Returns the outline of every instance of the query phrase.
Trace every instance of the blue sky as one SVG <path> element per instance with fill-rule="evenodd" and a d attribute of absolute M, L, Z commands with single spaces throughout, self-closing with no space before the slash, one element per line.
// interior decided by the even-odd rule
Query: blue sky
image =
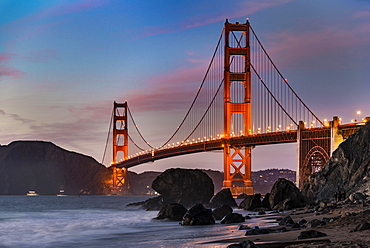
<path fill-rule="evenodd" d="M 318 0 L 302 1 L 296 0 L 214 1 L 164 1 L 86 0 L 73 1 L 1 0 L 0 6 L 0 143 L 4 145 L 16 140 L 48 140 L 66 149 L 89 155 L 101 162 L 113 101 L 128 100 L 138 125 L 149 142 L 160 144 L 169 137 L 168 130 L 174 130 L 185 113 L 203 77 L 226 18 L 233 22 L 244 22 L 247 17 L 261 41 L 280 70 L 306 104 L 322 119 L 338 115 L 347 123 L 354 118 L 357 110 L 362 110 L 362 117 L 370 115 L 369 95 L 370 43 L 370 2 L 365 0 Z M 268 168 L 295 168 L 295 145 L 266 146 L 253 149 L 253 170 Z M 209 153 L 169 159 L 137 167 L 133 171 L 160 170 L 171 167 L 190 167 L 222 169 L 222 153 Z"/>

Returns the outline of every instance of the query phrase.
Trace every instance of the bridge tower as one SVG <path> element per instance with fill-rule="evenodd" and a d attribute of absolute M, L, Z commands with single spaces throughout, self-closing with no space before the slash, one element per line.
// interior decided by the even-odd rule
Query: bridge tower
<path fill-rule="evenodd" d="M 114 102 L 113 117 L 113 159 L 112 164 L 116 164 L 118 162 L 118 158 L 127 159 L 128 155 L 128 137 L 127 114 L 127 102 L 123 103 L 118 103 Z M 119 193 L 124 193 L 125 190 L 129 189 L 129 184 L 127 176 L 127 168 L 122 168 L 112 167 L 113 171 L 113 189 L 117 195 Z"/>
<path fill-rule="evenodd" d="M 242 132 L 246 135 L 251 134 L 252 124 L 251 89 L 250 54 L 249 36 L 250 26 L 248 21 L 244 24 L 231 24 L 226 19 L 225 26 L 224 73 L 224 152 L 224 178 L 223 187 L 231 189 L 232 194 L 237 194 L 241 193 L 250 194 L 254 194 L 251 177 L 251 151 L 252 147 L 248 146 L 233 146 L 228 142 L 229 138 L 233 136 L 231 129 L 233 115 L 242 115 L 244 126 Z M 244 84 L 244 96 L 242 101 L 234 99 L 231 93 L 232 84 Z M 238 67 L 232 64 L 234 60 L 237 61 Z M 229 41 L 234 38 L 233 42 Z M 231 46 L 232 43 L 237 45 Z"/>

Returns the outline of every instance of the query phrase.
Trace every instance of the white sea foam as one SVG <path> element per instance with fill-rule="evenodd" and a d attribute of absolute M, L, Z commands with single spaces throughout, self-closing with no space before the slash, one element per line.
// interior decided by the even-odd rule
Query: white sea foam
<path fill-rule="evenodd" d="M 238 224 L 185 227 L 175 222 L 152 220 L 156 215 L 157 211 L 147 211 L 125 207 L 126 203 L 144 200 L 144 197 L 108 197 L 100 196 L 66 197 L 62 199 L 55 197 L 39 196 L 32 199 L 20 196 L 0 196 L 0 247 L 133 247 L 205 247 L 225 247 L 214 244 L 200 244 L 206 241 L 217 240 L 222 238 L 243 236 L 244 232 L 238 230 Z M 270 225 L 261 219 L 253 219 L 246 222 L 253 226 Z M 247 212 L 236 210 L 245 214 Z"/>

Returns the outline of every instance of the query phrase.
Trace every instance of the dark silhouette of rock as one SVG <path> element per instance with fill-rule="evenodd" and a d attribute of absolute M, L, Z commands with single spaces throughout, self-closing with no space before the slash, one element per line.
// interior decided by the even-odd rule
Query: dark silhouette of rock
<path fill-rule="evenodd" d="M 202 204 L 198 203 L 189 209 L 185 214 L 181 222 L 181 225 L 187 226 L 198 225 L 204 225 L 215 224 L 215 221 L 213 217 L 211 209 L 206 209 Z"/>
<path fill-rule="evenodd" d="M 63 149 L 50 142 L 36 141 L 15 141 L 6 146 L 0 146 L 0 194 L 13 194 L 11 195 L 25 194 L 30 190 L 35 190 L 37 194 L 46 195 L 54 195 L 59 193 L 60 189 L 64 189 L 65 194 L 104 194 L 109 193 L 109 187 L 108 180 L 111 180 L 111 171 L 91 157 Z"/>
<path fill-rule="evenodd" d="M 239 208 L 242 209 L 251 211 L 253 210 L 261 207 L 261 194 L 256 194 L 254 195 L 250 195 L 246 196 L 244 200 L 239 204 Z"/>
<path fill-rule="evenodd" d="M 298 237 L 296 238 L 299 240 L 304 239 L 315 238 L 327 236 L 327 234 L 314 230 L 310 230 L 306 231 L 302 231 Z"/>
<path fill-rule="evenodd" d="M 279 225 L 290 225 L 294 224 L 294 222 L 292 218 L 290 217 L 292 216 L 287 215 L 289 216 L 284 217 L 279 223 Z"/>
<path fill-rule="evenodd" d="M 183 205 L 187 207 L 191 206 L 197 203 L 208 203 L 212 197 L 214 193 L 214 188 L 212 180 L 209 176 L 200 170 L 196 169 L 178 169 L 169 169 L 164 172 L 155 179 L 152 184 L 152 188 L 160 194 L 163 200 L 163 204 L 166 205 L 172 203 L 178 203 Z"/>
<path fill-rule="evenodd" d="M 241 214 L 237 213 L 231 213 L 223 217 L 220 223 L 223 224 L 237 223 L 241 222 L 245 222 L 245 219 Z"/>
<path fill-rule="evenodd" d="M 261 203 L 261 207 L 268 209 L 272 208 L 270 206 L 269 200 L 270 194 L 271 193 L 267 193 L 263 199 Z"/>
<path fill-rule="evenodd" d="M 233 211 L 233 209 L 228 205 L 224 205 L 222 206 L 217 208 L 212 211 L 212 213 L 214 217 L 216 220 L 220 220 L 225 216 L 232 213 Z"/>
<path fill-rule="evenodd" d="M 370 162 L 370 122 L 368 122 L 358 130 L 355 134 L 351 135 L 333 152 L 332 156 L 320 172 L 318 172 L 308 178 L 310 179 L 305 183 L 303 192 L 306 196 L 319 199 L 332 199 L 336 193 L 343 191 L 347 196 L 355 192 L 365 193 L 370 186 L 370 172 L 369 168 Z"/>
<path fill-rule="evenodd" d="M 233 208 L 236 207 L 237 207 L 237 205 L 235 201 L 229 188 L 225 188 L 227 189 L 223 189 L 211 198 L 210 202 L 209 202 L 212 207 L 219 207 L 223 205 L 227 205 Z"/>
<path fill-rule="evenodd" d="M 270 207 L 273 209 L 281 210 L 286 210 L 294 208 L 302 207 L 306 205 L 307 201 L 303 194 L 300 191 L 292 182 L 283 178 L 279 178 L 274 184 L 270 193 L 269 199 Z"/>
<path fill-rule="evenodd" d="M 351 194 L 350 194 L 348 198 L 349 198 L 350 201 L 354 203 L 358 202 L 362 202 L 366 200 L 366 197 L 360 192 L 356 192 Z"/>
<path fill-rule="evenodd" d="M 140 202 L 131 203 L 126 206 L 138 206 L 148 211 L 153 211 L 160 210 L 165 206 L 163 203 L 163 199 L 161 196 L 157 196 L 157 197 L 150 198 L 144 201 Z"/>
<path fill-rule="evenodd" d="M 243 242 L 228 245 L 227 248 L 258 248 L 258 246 L 253 243 L 253 242 L 249 240 L 244 240 L 246 241 L 241 241 Z"/>
<path fill-rule="evenodd" d="M 161 209 L 156 218 L 157 219 L 166 219 L 176 221 L 181 221 L 187 210 L 183 205 L 176 203 L 172 203 L 168 205 L 167 205 Z"/>
<path fill-rule="evenodd" d="M 369 223 L 365 221 L 365 222 L 362 223 L 356 226 L 357 227 L 353 230 L 351 230 L 351 232 L 355 232 L 364 230 L 368 230 L 370 229 L 370 225 Z"/>

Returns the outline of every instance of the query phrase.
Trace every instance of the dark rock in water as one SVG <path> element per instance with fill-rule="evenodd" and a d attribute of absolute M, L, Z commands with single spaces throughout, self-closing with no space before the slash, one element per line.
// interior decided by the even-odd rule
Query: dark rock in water
<path fill-rule="evenodd" d="M 230 206 L 226 205 L 222 205 L 224 206 L 217 208 L 212 211 L 212 213 L 214 217 L 216 220 L 220 220 L 225 216 L 232 213 L 233 211 L 233 210 Z"/>
<path fill-rule="evenodd" d="M 187 226 L 196 225 L 204 225 L 215 224 L 215 221 L 212 215 L 212 213 L 211 209 L 206 209 L 202 204 L 198 203 L 189 209 L 185 214 L 181 222 L 181 225 Z"/>
<path fill-rule="evenodd" d="M 186 169 L 169 169 L 164 172 L 155 179 L 152 184 L 152 188 L 156 191 L 162 196 L 164 205 L 172 203 L 178 203 L 184 205 L 185 207 L 189 207 L 197 203 L 208 203 L 212 197 L 214 193 L 214 188 L 212 180 L 208 175 L 200 170 Z"/>
<path fill-rule="evenodd" d="M 315 219 L 312 220 L 307 223 L 307 227 L 312 228 L 319 227 L 317 226 L 322 226 L 326 224 L 326 222 L 321 220 Z"/>
<path fill-rule="evenodd" d="M 302 219 L 297 222 L 297 223 L 302 226 L 306 224 L 307 224 L 307 220 L 303 219 Z"/>
<path fill-rule="evenodd" d="M 261 229 L 258 227 L 256 227 L 252 229 L 246 231 L 245 236 L 256 235 L 264 234 L 268 234 L 272 232 L 276 232 L 275 230 L 266 228 L 261 228 Z"/>
<path fill-rule="evenodd" d="M 244 230 L 251 229 L 248 225 L 240 225 L 238 230 Z"/>
<path fill-rule="evenodd" d="M 244 200 L 239 204 L 239 208 L 246 210 L 252 211 L 253 210 L 261 207 L 261 194 L 256 194 L 254 195 L 250 195 L 246 196 Z"/>
<path fill-rule="evenodd" d="M 221 221 L 220 223 L 223 224 L 237 223 L 241 222 L 245 222 L 245 219 L 241 214 L 237 213 L 232 213 L 230 214 L 229 214 L 225 216 L 224 217 Z"/>
<path fill-rule="evenodd" d="M 283 178 L 279 178 L 274 184 L 271 190 L 269 199 L 270 207 L 273 209 L 281 210 L 279 209 L 285 210 L 302 207 L 307 204 L 306 198 L 294 184 L 290 181 Z"/>
<path fill-rule="evenodd" d="M 287 216 L 283 218 L 279 223 L 279 225 L 285 225 L 294 224 L 294 222 L 292 218 L 290 217 L 292 216 Z"/>
<path fill-rule="evenodd" d="M 166 219 L 176 221 L 181 221 L 187 210 L 183 205 L 176 203 L 172 203 L 168 205 L 167 205 L 161 209 L 156 218 L 157 219 Z"/>
<path fill-rule="evenodd" d="M 0 194 L 24 195 L 30 190 L 35 190 L 37 194 L 46 195 L 55 195 L 59 193 L 60 189 L 64 189 L 65 194 L 105 194 L 109 193 L 109 187 L 108 180 L 111 180 L 111 171 L 91 157 L 63 149 L 50 142 L 36 141 L 15 141 L 6 146 L 0 146 Z"/>
<path fill-rule="evenodd" d="M 272 208 L 270 206 L 269 200 L 270 194 L 271 193 L 267 193 L 263 199 L 261 203 L 261 207 L 268 209 Z"/>
<path fill-rule="evenodd" d="M 212 197 L 209 203 L 214 207 L 219 207 L 223 205 L 227 205 L 233 208 L 233 207 L 237 207 L 237 205 L 234 198 L 233 197 L 229 188 L 225 188 L 227 189 L 223 189 L 217 193 L 217 194 Z"/>
<path fill-rule="evenodd" d="M 239 243 L 235 244 L 231 244 L 226 247 L 228 248 L 258 248 L 258 246 L 253 243 L 253 242 L 249 240 L 244 240 L 246 241 L 243 241 Z"/>
<path fill-rule="evenodd" d="M 141 202 L 131 203 L 126 206 L 138 206 L 148 211 L 157 211 L 161 210 L 164 206 L 162 197 L 161 196 L 157 196 L 157 197 L 150 198 L 146 200 Z"/>
<path fill-rule="evenodd" d="M 299 240 L 304 239 L 315 238 L 327 236 L 327 234 L 314 230 L 311 230 L 307 231 L 302 231 L 298 237 L 296 238 Z"/>
<path fill-rule="evenodd" d="M 356 226 L 357 227 L 353 230 L 351 230 L 351 232 L 355 232 L 364 230 L 368 230 L 370 229 L 370 225 L 369 223 L 365 221 L 365 222 L 362 223 Z"/>
<path fill-rule="evenodd" d="M 310 179 L 305 183 L 303 193 L 308 197 L 320 199 L 333 199 L 335 195 L 337 195 L 342 192 L 347 196 L 355 192 L 366 192 L 366 190 L 370 188 L 370 172 L 369 168 L 370 160 L 370 122 L 368 122 L 358 130 L 355 134 L 351 135 L 333 152 L 332 156 L 320 172 L 318 172 L 308 178 Z"/>
<path fill-rule="evenodd" d="M 248 195 L 244 193 L 240 193 L 237 197 L 237 199 L 243 199 Z"/>

